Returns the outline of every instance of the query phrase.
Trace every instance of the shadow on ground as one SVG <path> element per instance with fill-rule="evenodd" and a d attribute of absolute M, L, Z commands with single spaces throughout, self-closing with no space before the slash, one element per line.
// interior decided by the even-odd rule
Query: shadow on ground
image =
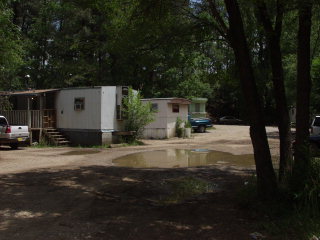
<path fill-rule="evenodd" d="M 244 181 L 244 177 L 227 170 L 222 170 L 206 168 L 161 170 L 157 169 L 148 170 L 94 166 L 70 170 L 50 170 L 0 176 L 0 239 L 21 239 L 25 240 L 50 239 L 154 239 L 241 239 L 249 239 L 249 234 L 254 231 L 252 224 L 255 220 L 249 217 L 237 206 L 234 194 Z M 169 193 L 165 183 L 172 179 L 179 178 L 189 176 L 204 180 L 218 186 L 213 192 L 206 193 L 174 204 L 161 204 L 161 200 Z"/>

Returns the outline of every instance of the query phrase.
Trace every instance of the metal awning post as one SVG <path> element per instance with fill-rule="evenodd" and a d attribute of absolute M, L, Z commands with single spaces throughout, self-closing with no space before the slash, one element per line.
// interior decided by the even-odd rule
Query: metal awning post
<path fill-rule="evenodd" d="M 28 127 L 30 135 L 30 146 L 32 143 L 32 134 L 31 125 L 32 121 L 31 116 L 30 97 L 27 97 L 27 114 L 28 118 L 27 116 Z"/>
<path fill-rule="evenodd" d="M 44 96 L 41 94 L 39 95 L 40 101 L 40 114 L 39 112 L 40 120 L 40 126 L 39 139 L 39 143 L 42 138 L 43 122 L 43 114 L 44 116 L 43 107 L 43 100 Z"/>

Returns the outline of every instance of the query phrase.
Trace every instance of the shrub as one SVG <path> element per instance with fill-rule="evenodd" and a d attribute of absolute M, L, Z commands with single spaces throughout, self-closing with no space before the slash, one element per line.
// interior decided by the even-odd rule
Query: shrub
<path fill-rule="evenodd" d="M 319 216 L 320 214 L 320 158 L 312 158 L 311 160 L 310 169 L 306 183 L 302 192 L 295 195 L 297 200 L 298 200 L 299 206 L 314 216 L 314 215 Z"/>
<path fill-rule="evenodd" d="M 185 128 L 192 128 L 192 126 L 190 122 L 190 121 L 187 120 L 185 123 Z"/>
<path fill-rule="evenodd" d="M 10 102 L 8 97 L 6 96 L 0 96 L 0 110 L 11 110 L 12 108 L 12 104 Z"/>
<path fill-rule="evenodd" d="M 181 118 L 177 117 L 176 124 L 175 123 L 175 128 L 176 136 L 180 138 L 183 136 L 183 129 L 184 129 L 182 125 L 183 124 L 183 120 L 182 122 Z"/>
<path fill-rule="evenodd" d="M 123 110 L 125 117 L 126 115 L 125 126 L 125 131 L 132 131 L 134 132 L 133 136 L 128 137 L 127 140 L 128 142 L 132 142 L 142 137 L 143 131 L 145 126 L 153 121 L 154 121 L 154 111 L 152 111 L 151 107 L 151 103 L 144 103 L 141 101 L 141 97 L 140 92 L 136 92 L 131 88 L 129 88 L 128 97 L 125 98 L 123 103 L 124 107 Z"/>

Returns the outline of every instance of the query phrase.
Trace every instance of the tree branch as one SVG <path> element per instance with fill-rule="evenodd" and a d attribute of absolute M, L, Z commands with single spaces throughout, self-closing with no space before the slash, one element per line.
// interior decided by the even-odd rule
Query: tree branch
<path fill-rule="evenodd" d="M 213 0 L 207 0 L 209 5 L 209 9 L 213 18 L 216 20 L 217 24 L 215 25 L 216 30 L 226 39 L 228 39 L 228 34 L 229 30 L 226 24 L 220 14 L 215 3 L 214 4 Z"/>
<path fill-rule="evenodd" d="M 258 0 L 257 7 L 258 13 L 258 17 L 260 20 L 266 33 L 268 34 L 272 34 L 274 31 L 270 17 L 268 13 L 267 8 L 265 1 L 261 0 L 259 2 Z"/>
<path fill-rule="evenodd" d="M 281 37 L 282 27 L 284 12 L 284 5 L 283 0 L 277 0 L 276 7 L 277 7 L 277 11 L 275 23 L 274 31 L 278 38 L 280 38 Z"/>

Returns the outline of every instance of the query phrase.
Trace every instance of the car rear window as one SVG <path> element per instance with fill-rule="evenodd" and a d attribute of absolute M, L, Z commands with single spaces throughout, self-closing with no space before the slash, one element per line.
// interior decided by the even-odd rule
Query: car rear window
<path fill-rule="evenodd" d="M 7 124 L 7 123 L 6 119 L 2 117 L 1 119 L 0 117 L 0 125 L 6 126 Z"/>
<path fill-rule="evenodd" d="M 320 125 L 320 117 L 316 117 L 314 121 L 313 126 L 315 126 L 319 127 Z"/>

